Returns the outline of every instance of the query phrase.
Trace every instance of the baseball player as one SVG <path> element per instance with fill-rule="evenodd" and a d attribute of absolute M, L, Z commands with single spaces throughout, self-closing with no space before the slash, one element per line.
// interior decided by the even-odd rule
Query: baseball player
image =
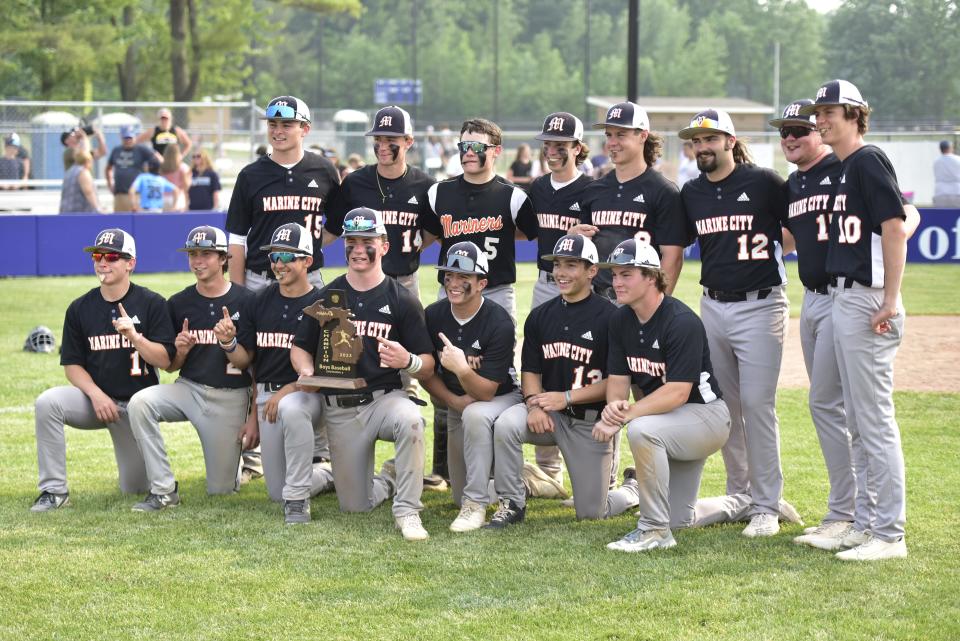
<path fill-rule="evenodd" d="M 354 392 L 330 389 L 315 397 L 323 400 L 337 494 L 341 510 L 351 512 L 367 512 L 394 494 L 393 511 L 396 525 L 406 540 L 423 540 L 429 537 L 420 520 L 424 459 L 423 420 L 418 407 L 401 387 L 399 371 L 404 369 L 419 380 L 430 376 L 434 366 L 431 342 L 427 334 L 421 304 L 412 294 L 383 272 L 382 259 L 389 250 L 387 231 L 379 212 L 366 208 L 358 208 L 348 213 L 343 222 L 348 269 L 346 274 L 332 281 L 323 291 L 337 290 L 345 292 L 348 309 L 353 310 L 358 335 L 363 338 L 363 350 L 357 365 L 357 376 L 365 380 L 367 386 Z M 314 373 L 314 357 L 320 333 L 319 323 L 307 315 L 299 325 L 291 353 L 291 361 L 299 374 L 308 376 Z M 384 465 L 380 475 L 373 476 L 374 449 L 377 440 L 393 441 L 396 445 L 396 459 Z"/>
<path fill-rule="evenodd" d="M 731 416 L 730 436 L 722 451 L 727 473 L 727 495 L 750 495 L 750 522 L 742 534 L 751 537 L 775 535 L 779 530 L 783 477 L 780 461 L 778 420 L 775 407 L 777 385 L 787 324 L 788 303 L 785 290 L 781 224 L 786 222 L 785 182 L 774 171 L 754 166 L 726 111 L 708 109 L 697 114 L 679 136 L 694 143 L 700 177 L 684 184 L 681 194 L 690 236 L 699 238 L 702 264 L 700 284 L 704 287 L 700 313 L 707 333 L 714 372 Z"/>
<path fill-rule="evenodd" d="M 525 322 L 522 367 L 523 402 L 502 413 L 495 423 L 495 488 L 501 504 L 489 524 L 489 528 L 500 528 L 524 520 L 526 497 L 522 480 L 522 443 L 559 446 L 567 465 L 576 500 L 574 504 L 578 518 L 603 518 L 616 515 L 638 504 L 636 481 L 628 478 L 621 487 L 608 493 L 615 447 L 613 440 L 597 441 L 592 436 L 592 429 L 603 407 L 607 386 L 608 323 L 616 308 L 612 303 L 592 290 L 591 282 L 598 272 L 596 247 L 589 238 L 573 234 L 561 236 L 550 253 L 540 258 L 553 264 L 552 274 L 561 294 L 533 309 Z"/>
<path fill-rule="evenodd" d="M 483 298 L 482 292 L 486 285 L 489 268 L 486 254 L 468 240 L 450 245 L 444 265 L 437 268 L 443 273 L 446 298 L 429 305 L 425 311 L 427 331 L 433 343 L 436 365 L 435 376 L 424 382 L 425 388 L 449 408 L 447 427 L 447 452 L 453 500 L 462 509 L 449 527 L 452 532 L 465 532 L 477 529 L 483 525 L 489 498 L 488 486 L 494 459 L 494 422 L 498 416 L 521 399 L 513 363 L 516 338 L 512 319 L 504 308 Z"/>
<path fill-rule="evenodd" d="M 594 128 L 604 130 L 608 152 L 615 169 L 602 178 L 587 186 L 579 203 L 581 224 L 575 231 L 592 237 L 600 256 L 608 256 L 622 239 L 633 238 L 656 247 L 661 254 L 670 292 L 677 281 L 682 267 L 683 249 L 687 243 L 684 219 L 677 187 L 652 167 L 662 153 L 662 138 L 650 130 L 649 118 L 641 107 L 631 102 L 614 104 L 607 112 L 605 120 L 594 124 Z M 592 286 L 603 295 L 615 301 L 610 272 L 601 269 Z"/>
<path fill-rule="evenodd" d="M 894 168 L 881 149 L 864 143 L 871 109 L 854 84 L 844 80 L 832 80 L 819 88 L 814 104 L 801 107 L 800 115 L 814 114 L 823 142 L 831 146 L 842 164 L 830 225 L 825 269 L 831 277 L 832 316 L 835 345 L 849 429 L 862 443 L 870 489 L 866 502 L 855 505 L 854 524 L 840 544 L 851 549 L 836 553 L 841 560 L 868 561 L 907 556 L 905 538 L 906 492 L 904 464 L 899 428 L 894 416 L 893 391 L 893 362 L 903 335 L 905 314 L 899 292 L 906 256 L 907 227 Z"/>
<path fill-rule="evenodd" d="M 146 499 L 132 507 L 136 511 L 157 511 L 179 504 L 177 487 L 160 429 L 160 422 L 191 421 L 200 438 L 206 467 L 207 492 L 211 494 L 225 494 L 235 491 L 242 442 L 254 443 L 257 433 L 240 433 L 248 414 L 251 380 L 249 373 L 233 366 L 218 345 L 213 329 L 224 313 L 238 320 L 241 314 L 247 312 L 253 293 L 224 279 L 228 257 L 226 235 L 220 228 L 201 226 L 191 230 L 181 251 L 188 253 L 188 263 L 197 281 L 170 298 L 167 307 L 172 326 L 180 330 L 175 339 L 176 352 L 167 371 L 181 371 L 176 383 L 151 386 L 133 395 L 128 406 L 130 424 L 145 462 L 150 489 Z"/>
<path fill-rule="evenodd" d="M 268 139 L 273 151 L 243 168 L 237 177 L 227 214 L 226 230 L 229 234 L 229 268 L 231 281 L 257 292 L 274 281 L 274 271 L 266 253 L 259 248 L 269 245 L 274 230 L 284 223 L 301 223 L 313 234 L 314 252 L 308 279 L 318 288 L 324 286 L 320 269 L 323 264 L 322 246 L 323 214 L 327 205 L 339 188 L 339 173 L 329 160 L 320 155 L 305 151 L 303 143 L 310 130 L 310 110 L 303 101 L 293 96 L 280 96 L 270 101 L 265 111 Z M 243 481 L 262 475 L 259 452 L 250 449 L 243 454 Z M 323 430 L 317 432 L 316 456 L 328 455 Z M 257 413 L 251 413 L 251 420 L 255 420 Z"/>
<path fill-rule="evenodd" d="M 657 251 L 630 238 L 617 246 L 605 266 L 612 268 L 614 287 L 621 307 L 614 313 L 609 326 L 609 377 L 606 390 L 607 403 L 592 432 L 597 441 L 608 442 L 626 423 L 628 439 L 635 460 L 640 507 L 637 528 L 606 548 L 626 552 L 640 552 L 677 545 L 670 528 L 691 526 L 705 459 L 722 447 L 730 432 L 730 415 L 713 374 L 705 326 L 689 307 L 666 293 L 667 287 Z M 630 384 L 640 387 L 640 396 L 634 404 L 629 402 Z"/>
<path fill-rule="evenodd" d="M 214 327 L 214 333 L 231 364 L 242 371 L 253 365 L 256 381 L 256 409 L 263 460 L 263 471 L 270 499 L 283 503 L 285 523 L 290 524 L 308 523 L 311 519 L 310 498 L 332 487 L 333 477 L 329 459 L 316 458 L 315 437 L 322 414 L 322 404 L 317 396 L 299 390 L 296 385 L 297 373 L 291 365 L 290 354 L 294 336 L 304 309 L 320 298 L 319 290 L 310 283 L 308 275 L 314 253 L 312 234 L 303 226 L 296 223 L 286 223 L 275 230 L 269 243 L 259 249 L 266 252 L 271 262 L 276 283 L 257 293 L 250 308 L 242 311 L 237 324 L 226 308 Z"/>
<path fill-rule="evenodd" d="M 174 331 L 162 297 L 148 289 L 131 283 L 130 276 L 136 265 L 136 246 L 133 237 L 122 229 L 110 228 L 98 233 L 94 244 L 83 250 L 91 253 L 99 285 L 71 303 L 65 315 L 61 355 L 61 362 L 70 385 L 51 388 L 37 398 L 35 412 L 40 494 L 31 507 L 32 512 L 47 512 L 69 504 L 69 495 L 66 477 L 66 448 L 64 426 L 69 425 L 78 429 L 107 429 L 113 441 L 121 491 L 125 493 L 147 492 L 148 484 L 144 461 L 130 428 L 127 403 L 137 391 L 158 384 L 157 369 L 168 368 L 174 353 Z"/>

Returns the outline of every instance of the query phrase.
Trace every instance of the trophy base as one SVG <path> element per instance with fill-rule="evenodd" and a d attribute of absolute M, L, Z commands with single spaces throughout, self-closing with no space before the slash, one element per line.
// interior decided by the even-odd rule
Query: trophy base
<path fill-rule="evenodd" d="M 349 379 L 333 377 L 317 376 L 300 376 L 297 382 L 298 387 L 303 390 L 314 392 L 323 389 L 341 389 L 354 390 L 364 388 L 368 385 L 365 380 L 361 378 L 355 378 Z"/>

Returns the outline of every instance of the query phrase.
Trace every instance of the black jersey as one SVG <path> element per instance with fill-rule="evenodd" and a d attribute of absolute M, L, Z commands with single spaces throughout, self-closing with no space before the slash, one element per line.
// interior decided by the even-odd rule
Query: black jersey
<path fill-rule="evenodd" d="M 438 265 L 445 264 L 446 253 L 450 246 L 458 242 L 470 241 L 487 253 L 489 265 L 488 287 L 514 283 L 516 279 L 515 229 L 519 228 L 530 240 L 537 236 L 537 224 L 529 198 L 523 190 L 498 175 L 487 183 L 476 185 L 459 176 L 433 185 L 427 190 L 428 198 L 421 211 L 421 221 L 425 230 L 441 239 L 441 248 Z M 443 283 L 443 275 L 440 271 L 437 282 Z"/>
<path fill-rule="evenodd" d="M 558 296 L 549 300 L 531 311 L 525 322 L 521 371 L 539 374 L 544 391 L 566 391 L 598 383 L 607 377 L 608 341 L 608 327 L 610 318 L 616 309 L 615 304 L 592 291 L 587 299 L 571 303 Z M 585 409 L 603 410 L 604 401 L 581 405 Z"/>
<path fill-rule="evenodd" d="M 231 364 L 213 332 L 213 328 L 223 316 L 222 308 L 227 307 L 235 324 L 239 326 L 241 317 L 250 311 L 250 302 L 255 297 L 252 291 L 233 284 L 224 295 L 213 298 L 204 296 L 197 291 L 196 285 L 191 285 L 169 298 L 167 305 L 173 327 L 178 332 L 182 329 L 184 320 L 188 320 L 189 333 L 197 339 L 197 344 L 189 351 L 180 371 L 181 376 L 197 383 L 218 388 L 242 388 L 249 387 L 251 380 L 248 372 L 239 370 Z"/>
<path fill-rule="evenodd" d="M 568 233 L 570 228 L 580 222 L 580 200 L 587 185 L 593 182 L 591 178 L 577 171 L 578 177 L 558 190 L 554 188 L 550 174 L 538 177 L 529 187 L 529 195 L 538 225 L 538 249 L 537 253 L 539 269 L 548 272 L 552 272 L 553 262 L 541 259 L 542 256 L 552 254 L 556 243 L 560 238 Z"/>
<path fill-rule="evenodd" d="M 737 164 L 733 172 L 721 181 L 711 183 L 705 174 L 684 184 L 681 195 L 690 235 L 699 237 L 702 266 L 700 283 L 709 289 L 733 292 L 746 292 L 784 284 L 786 276 L 782 253 L 782 225 L 786 223 L 786 192 L 783 179 L 772 170 L 747 164 Z"/>
<path fill-rule="evenodd" d="M 644 395 L 648 395 L 669 382 L 688 382 L 693 384 L 687 403 L 708 403 L 721 397 L 721 393 L 713 374 L 706 335 L 702 321 L 687 305 L 670 296 L 664 296 L 663 301 L 648 322 L 642 324 L 630 306 L 619 307 L 611 318 L 609 328 L 609 375 L 630 376 L 632 384 L 636 384 Z"/>
<path fill-rule="evenodd" d="M 807 171 L 797 170 L 790 175 L 787 182 L 788 194 L 788 214 L 787 227 L 795 238 L 798 257 L 799 277 L 803 284 L 810 289 L 825 287 L 830 279 L 826 271 L 826 261 L 831 213 L 833 209 L 834 195 L 839 182 L 842 165 L 836 156 L 830 153 Z"/>
<path fill-rule="evenodd" d="M 512 318 L 504 308 L 491 301 L 483 300 L 476 314 L 464 324 L 454 317 L 449 300 L 440 300 L 426 307 L 425 314 L 427 331 L 433 343 L 433 351 L 436 361 L 435 371 L 449 390 L 458 395 L 466 394 L 457 376 L 441 367 L 439 353 L 445 347 L 438 333 L 443 333 L 455 346 L 463 350 L 471 367 L 479 375 L 499 384 L 495 394 L 497 396 L 511 392 L 519 387 L 514 366 L 515 332 Z"/>
<path fill-rule="evenodd" d="M 834 203 L 827 258 L 827 272 L 833 275 L 849 277 L 866 286 L 880 288 L 884 286 L 884 270 L 881 240 L 881 223 L 895 217 L 905 218 L 902 199 L 894 168 L 882 150 L 872 145 L 865 145 L 845 159 Z"/>
<path fill-rule="evenodd" d="M 601 260 L 606 260 L 620 242 L 634 237 L 659 249 L 663 244 L 684 247 L 687 243 L 687 234 L 677 186 L 655 170 L 649 167 L 643 174 L 625 182 L 620 183 L 614 170 L 588 186 L 584 191 L 580 204 L 580 222 L 598 227 L 599 231 L 592 237 Z M 593 281 L 595 289 L 602 291 L 612 286 L 612 272 L 602 268 Z"/>
<path fill-rule="evenodd" d="M 237 340 L 246 350 L 254 352 L 254 373 L 257 383 L 268 383 L 283 385 L 297 380 L 298 376 L 290 361 L 290 351 L 299 324 L 304 315 L 303 310 L 321 297 L 319 290 L 313 286 L 305 295 L 290 299 L 281 294 L 279 284 L 273 283 L 248 300 L 248 310 L 242 310 L 237 328 Z"/>
<path fill-rule="evenodd" d="M 313 234 L 314 260 L 311 271 L 318 269 L 323 265 L 322 242 L 323 212 L 339 187 L 339 174 L 330 161 L 320 155 L 306 151 L 300 162 L 288 169 L 265 156 L 244 167 L 237 177 L 227 214 L 226 232 L 246 237 L 246 268 L 255 272 L 266 272 L 269 278 L 273 278 L 267 253 L 260 250 L 261 246 L 269 245 L 274 231 L 279 226 L 292 222 L 302 224 Z"/>
<path fill-rule="evenodd" d="M 375 165 L 368 165 L 347 175 L 335 197 L 329 203 L 325 228 L 337 237 L 343 234 L 342 224 L 346 214 L 355 207 L 367 207 L 381 212 L 390 244 L 389 252 L 383 259 L 383 270 L 393 277 L 413 274 L 420 265 L 421 225 L 419 221 L 421 202 L 425 200 L 427 189 L 435 182 L 433 178 L 415 167 L 409 167 L 402 177 L 395 179 L 388 179 L 378 175 Z"/>
<path fill-rule="evenodd" d="M 131 283 L 128 291 L 120 301 L 109 302 L 104 299 L 98 286 L 71 303 L 65 315 L 60 363 L 64 365 L 78 365 L 83 367 L 102 391 L 116 400 L 128 400 L 138 391 L 158 383 L 158 374 L 114 327 L 112 322 L 121 316 L 117 305 L 122 305 L 133 321 L 136 331 L 151 341 L 162 344 L 172 359 L 175 352 L 174 344 L 175 334 L 162 296 L 146 288 Z"/>
<path fill-rule="evenodd" d="M 367 382 L 366 390 L 396 389 L 402 386 L 398 369 L 380 367 L 378 337 L 398 342 L 412 354 L 430 354 L 433 347 L 426 330 L 423 310 L 420 301 L 394 279 L 387 276 L 382 283 L 367 291 L 358 291 L 352 288 L 343 274 L 321 290 L 321 298 L 326 289 L 341 290 L 346 294 L 348 307 L 353 313 L 358 336 L 362 337 L 362 351 L 357 367 L 357 376 Z M 294 344 L 315 356 L 320 334 L 320 326 L 316 319 L 308 316 L 302 320 L 297 329 Z M 342 393 L 342 390 L 330 390 L 330 393 Z"/>

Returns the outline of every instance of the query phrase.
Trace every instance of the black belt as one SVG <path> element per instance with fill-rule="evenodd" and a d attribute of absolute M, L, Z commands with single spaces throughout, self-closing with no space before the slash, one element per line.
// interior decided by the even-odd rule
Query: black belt
<path fill-rule="evenodd" d="M 348 408 L 353 408 L 363 406 L 371 403 L 374 399 L 389 393 L 400 388 L 389 388 L 391 389 L 375 390 L 371 392 L 344 394 L 325 394 L 324 398 L 327 406 L 331 407 Z"/>
<path fill-rule="evenodd" d="M 277 392 L 288 383 L 263 382 L 264 390 L 267 392 Z"/>
<path fill-rule="evenodd" d="M 748 300 L 748 292 L 738 292 L 719 290 L 706 289 L 705 292 L 707 296 L 713 300 L 720 302 L 742 302 Z M 762 300 L 768 297 L 772 290 L 772 288 L 757 289 L 757 300 Z"/>
<path fill-rule="evenodd" d="M 828 295 L 829 292 L 827 283 L 817 287 L 806 287 L 807 290 L 813 293 L 824 295 Z"/>
<path fill-rule="evenodd" d="M 569 415 L 580 420 L 595 421 L 599 416 L 600 412 L 596 409 L 592 409 L 582 406 L 573 405 L 567 407 L 563 412 Z"/>
<path fill-rule="evenodd" d="M 854 284 L 858 283 L 868 288 L 872 286 L 850 277 L 846 277 L 841 275 L 842 276 L 830 276 L 830 286 L 837 288 L 837 287 L 841 287 L 844 289 L 848 289 L 852 288 Z"/>

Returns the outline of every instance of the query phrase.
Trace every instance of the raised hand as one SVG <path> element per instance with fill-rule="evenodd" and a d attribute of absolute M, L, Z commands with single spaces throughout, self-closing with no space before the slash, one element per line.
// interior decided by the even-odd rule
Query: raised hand
<path fill-rule="evenodd" d="M 441 332 L 437 335 L 445 345 L 440 353 L 441 365 L 449 371 L 457 375 L 460 375 L 467 372 L 471 369 L 463 350 L 457 347 Z"/>
<path fill-rule="evenodd" d="M 113 321 L 114 329 L 132 343 L 138 334 L 133 321 L 129 316 L 121 303 L 118 303 L 118 310 L 121 316 Z"/>
<path fill-rule="evenodd" d="M 410 362 L 410 353 L 399 342 L 377 337 L 378 345 L 378 351 L 381 363 L 381 366 L 397 369 L 405 369 Z"/>
<path fill-rule="evenodd" d="M 175 346 L 178 352 L 184 354 L 188 353 L 197 343 L 197 337 L 189 332 L 189 321 L 186 317 L 183 322 L 182 331 L 175 337 Z"/>
<path fill-rule="evenodd" d="M 236 327 L 231 318 L 227 307 L 223 305 L 222 310 L 223 317 L 218 321 L 213 330 L 216 337 L 222 344 L 226 344 L 231 343 L 236 336 Z"/>

